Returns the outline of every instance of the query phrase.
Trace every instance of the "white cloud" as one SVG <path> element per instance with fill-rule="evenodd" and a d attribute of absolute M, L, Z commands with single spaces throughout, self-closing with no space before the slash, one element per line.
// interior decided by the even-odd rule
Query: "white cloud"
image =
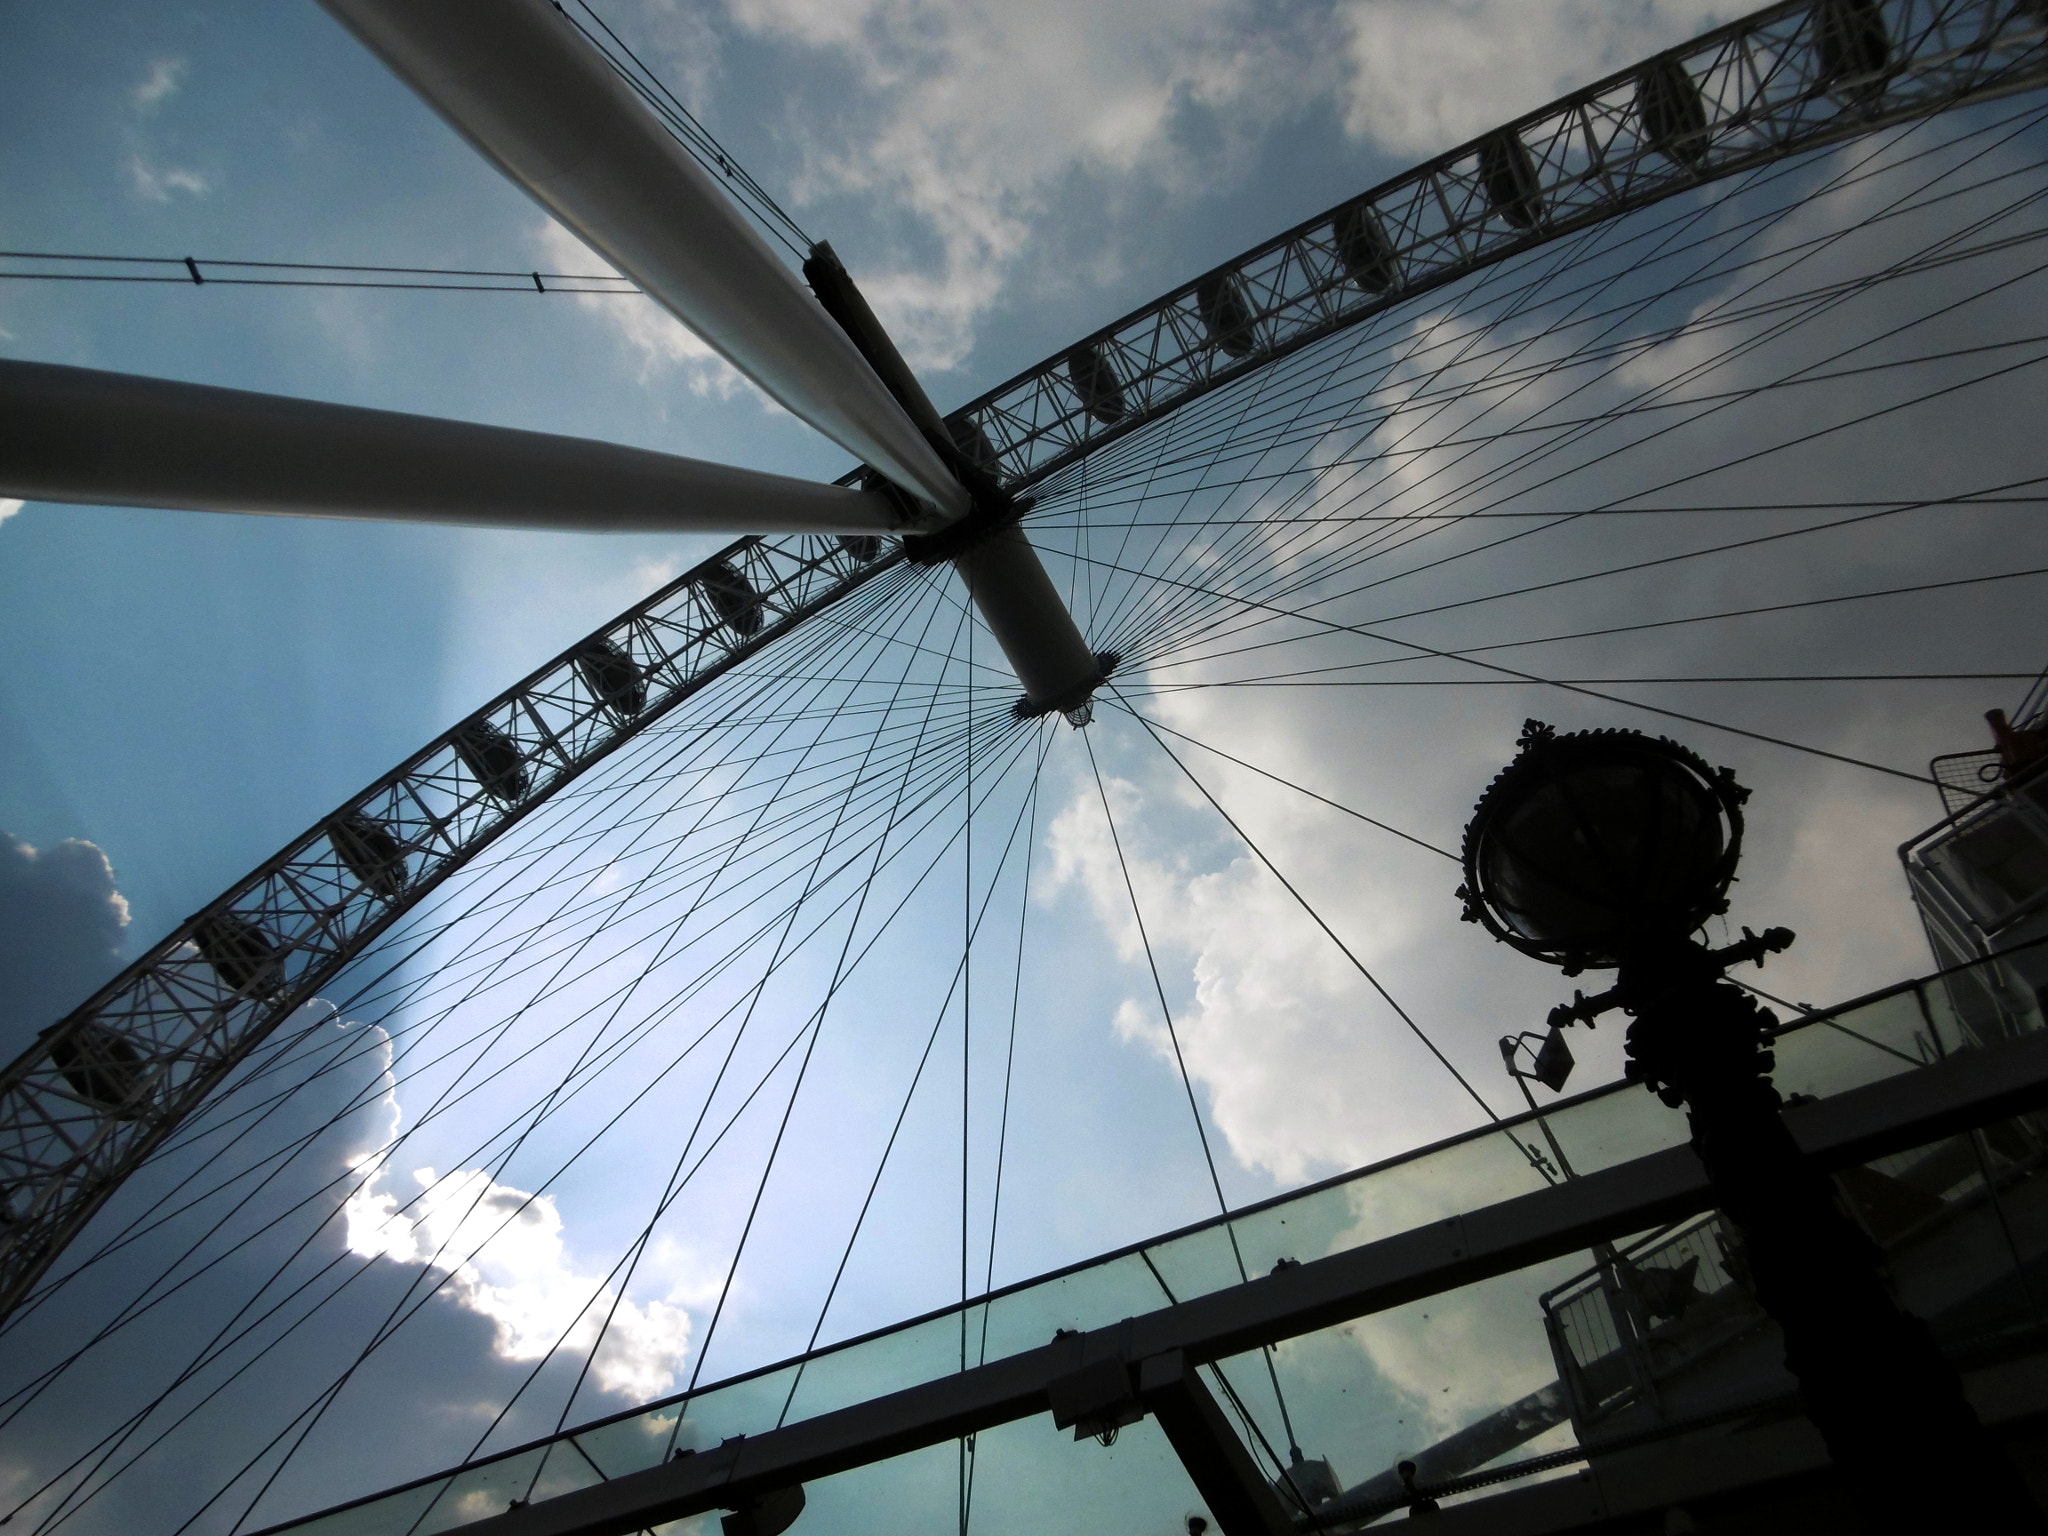
<path fill-rule="evenodd" d="M 70 838 L 40 849 L 0 831 L 0 1047 L 12 1055 L 33 1030 L 54 1022 L 83 1000 L 114 971 L 130 916 L 128 903 L 116 887 L 116 875 L 104 851 L 89 841 Z"/>
<path fill-rule="evenodd" d="M 684 0 L 643 0 L 643 9 L 655 18 L 650 29 L 657 39 L 641 55 L 652 63 L 664 84 L 674 91 L 692 112 L 701 116 L 706 111 L 723 58 L 726 33 L 716 10 Z"/>
<path fill-rule="evenodd" d="M 176 192 L 195 197 L 204 196 L 212 190 L 212 181 L 205 174 L 186 168 L 156 166 L 139 152 L 130 156 L 127 167 L 135 192 L 145 200 L 158 203 L 169 203 Z"/>
<path fill-rule="evenodd" d="M 137 113 L 148 114 L 178 92 L 188 68 L 188 61 L 181 57 L 164 57 L 152 61 L 144 78 L 131 92 L 130 100 Z"/>
<path fill-rule="evenodd" d="M 306 299 L 308 313 L 339 357 L 360 376 L 371 376 L 387 363 L 378 305 L 363 292 L 341 289 L 315 289 Z"/>
<path fill-rule="evenodd" d="M 1385 1382 L 1404 1394 L 1403 1453 L 1419 1452 L 1488 1413 L 1556 1383 L 1557 1369 L 1543 1329 L 1539 1295 L 1584 1268 L 1584 1256 L 1574 1256 L 1485 1283 L 1414 1302 L 1360 1319 L 1345 1330 Z M 1574 1443 L 1568 1421 L 1525 1443 L 1518 1454 L 1531 1456 Z"/>
<path fill-rule="evenodd" d="M 1250 854 L 1205 861 L 1165 821 L 1186 798 L 1169 765 L 1145 788 L 1114 778 L 1106 787 L 1169 998 L 1194 985 L 1174 1019 L 1189 1072 L 1236 1159 L 1285 1183 L 1404 1150 L 1478 1117 L 1360 976 Z M 1279 1347 L 1282 1375 L 1333 1371 L 1355 1386 L 1355 1348 L 1394 1396 L 1380 1406 L 1403 1454 L 1418 1451 L 1481 1415 L 1549 1384 L 1556 1376 L 1535 1297 L 1583 1264 L 1574 1257 L 1379 1314 Z M 1439 989 L 1416 985 L 1416 974 L 1455 965 L 1442 942 L 1455 877 L 1447 863 L 1391 868 L 1382 844 L 1350 837 L 1271 786 L 1237 777 L 1221 797 L 1355 951 L 1442 1040 L 1449 1035 Z M 1326 785 L 1380 781 L 1418 732 L 1321 726 L 1290 707 L 1196 704 L 1175 700 L 1173 724 L 1209 741 L 1231 733 L 1279 771 Z M 1533 1188 L 1535 1176 L 1489 1140 L 1476 1155 L 1434 1165 L 1434 1177 L 1364 1179 L 1347 1192 L 1353 1223 L 1326 1248 L 1333 1252 L 1438 1220 L 1450 1212 Z M 1053 885 L 1080 888 L 1143 987 L 1146 974 L 1136 924 L 1092 781 L 1058 813 L 1049 835 Z M 1146 989 L 1127 997 L 1114 1016 L 1118 1035 L 1155 1052 L 1165 1072 L 1177 1071 L 1156 998 Z M 1484 782 L 1487 741 L 1451 725 L 1433 733 L 1431 763 L 1445 780 Z M 1376 733 L 1395 737 L 1385 756 L 1360 743 Z M 1416 825 L 1418 812 L 1375 805 L 1399 822 Z M 1207 781 L 1221 784 L 1214 760 L 1197 758 Z M 1365 1477 L 1377 1467 L 1344 1465 L 1346 1478 Z M 1482 1018 L 1494 1034 L 1512 1013 Z M 1568 1443 L 1568 1427 L 1536 1446 Z"/>
<path fill-rule="evenodd" d="M 1140 189 L 1188 201 L 1225 190 L 1253 164 L 1251 152 L 1279 122 L 1334 102 L 1352 134 L 1393 155 L 1426 155 L 1599 74 L 1697 32 L 1722 10 L 1706 0 L 1643 0 L 1621 7 L 1584 0 L 1338 0 L 1274 13 L 1248 0 L 1136 0 L 1110 8 L 1074 0 L 727 0 L 731 22 L 758 42 L 781 48 L 831 86 L 784 108 L 750 97 L 724 111 L 777 122 L 798 156 L 777 190 L 797 213 L 857 201 L 856 248 L 840 252 L 913 366 L 929 372 L 962 366 L 974 348 L 977 324 L 1020 281 L 1058 285 L 1115 271 L 1122 241 L 1143 234 L 1118 224 L 1118 208 Z M 647 300 L 582 297 L 643 361 L 643 380 L 679 366 L 695 392 L 729 397 L 746 386 L 705 344 Z M 662 72 L 700 112 L 710 98 L 723 53 L 717 31 L 674 3 L 659 3 L 645 25 Z M 536 236 L 541 259 L 562 271 L 596 271 L 603 265 L 569 232 L 549 223 Z"/>
<path fill-rule="evenodd" d="M 349 1197 L 344 1208 L 348 1246 L 354 1254 L 427 1267 L 449 1277 L 444 1293 L 496 1325 L 495 1351 L 504 1360 L 537 1361 L 559 1350 L 574 1355 L 596 1349 L 591 1378 L 603 1389 L 640 1402 L 671 1391 L 689 1343 L 692 1323 L 679 1285 L 663 1299 L 626 1300 L 601 1276 L 580 1273 L 566 1251 L 562 1217 L 554 1199 L 498 1183 L 482 1170 L 459 1169 L 443 1177 L 429 1167 L 412 1171 L 418 1192 L 405 1201 L 388 1184 L 388 1169 L 381 1168 Z M 681 1257 L 672 1244 L 652 1253 L 647 1270 L 672 1274 Z"/>
<path fill-rule="evenodd" d="M 1214 869 L 1156 850 L 1174 840 L 1159 822 L 1172 808 L 1164 794 L 1113 778 L 1107 786 L 1149 937 L 1160 958 L 1170 999 L 1192 981 L 1192 1002 L 1177 1008 L 1174 1024 L 1190 1077 L 1209 1097 L 1214 1120 L 1239 1162 L 1287 1182 L 1384 1156 L 1473 1117 L 1423 1065 L 1402 1024 L 1258 860 L 1243 852 Z M 1358 866 L 1359 850 L 1351 840 L 1250 784 L 1237 783 L 1227 799 L 1238 816 L 1257 815 L 1260 839 L 1368 967 L 1427 942 L 1426 911 L 1393 880 L 1343 879 L 1339 871 Z M 1141 960 L 1140 940 L 1120 867 L 1091 781 L 1057 815 L 1049 832 L 1053 890 L 1077 884 L 1128 962 Z M 1152 1050 L 1168 1070 L 1178 1070 L 1157 999 L 1147 990 L 1124 999 L 1113 1019 L 1118 1035 Z M 1287 725 L 1267 718 L 1255 732 L 1267 761 L 1285 741 Z"/>
<path fill-rule="evenodd" d="M 599 317 L 605 328 L 641 358 L 640 381 L 645 386 L 671 369 L 680 369 L 691 392 L 699 396 L 729 399 L 744 392 L 753 394 L 768 410 L 782 410 L 711 347 L 652 300 L 640 295 L 581 293 L 574 300 L 578 307 Z M 532 239 L 545 270 L 568 274 L 617 276 L 616 270 L 567 228 L 549 218 L 534 228 Z"/>
<path fill-rule="evenodd" d="M 1737 12 L 1716 0 L 1638 0 L 1617 6 L 1612 0 L 1351 0 L 1338 8 L 1348 72 L 1343 103 L 1348 131 L 1388 151 L 1427 157 L 1656 51 L 1677 44 Z"/>
<path fill-rule="evenodd" d="M 1341 109 L 1349 133 L 1394 156 L 1427 155 L 1644 54 L 1680 41 L 1730 10 L 1706 0 L 1342 0 L 1275 11 L 1246 0 L 1138 0 L 1107 7 L 1076 0 L 727 0 L 732 21 L 751 35 L 835 66 L 829 99 L 809 98 L 784 116 L 803 160 L 787 199 L 798 209 L 857 198 L 892 236 L 842 254 L 914 366 L 929 370 L 961 366 L 974 346 L 976 325 L 1021 275 L 1044 285 L 1117 266 L 1119 239 L 1143 237 L 1118 225 L 1118 206 L 1141 187 L 1185 198 L 1226 190 L 1253 165 L 1250 152 L 1276 124 L 1329 102 Z M 692 65 L 691 93 L 705 94 L 707 49 L 676 44 L 663 53 Z"/>
<path fill-rule="evenodd" d="M 215 189 L 212 177 L 189 167 L 164 164 L 152 148 L 152 137 L 139 126 L 131 126 L 122 135 L 132 148 L 124 167 L 137 197 L 159 204 L 170 203 L 175 195 L 203 197 Z M 152 60 L 142 80 L 129 93 L 130 105 L 138 119 L 151 118 L 163 104 L 179 93 L 189 64 L 183 57 L 165 57 Z"/>
<path fill-rule="evenodd" d="M 19 512 L 25 504 L 22 499 L 0 497 L 0 523 L 3 523 Z"/>
<path fill-rule="evenodd" d="M 809 102 L 798 134 L 806 162 L 791 192 L 798 207 L 832 197 L 856 197 L 911 226 L 893 251 L 842 254 L 914 366 L 942 369 L 958 365 L 972 347 L 974 322 L 996 300 L 1010 271 L 1027 249 L 1066 237 L 1095 262 L 1108 234 L 1048 227 L 1055 197 L 1073 177 L 1211 187 L 1227 177 L 1234 154 L 1280 115 L 1296 112 L 1332 83 L 1321 12 L 1304 11 L 1281 24 L 1242 0 L 1142 0 L 1112 7 L 1067 0 L 938 4 L 931 0 L 732 0 L 733 19 L 753 33 L 835 60 L 851 71 L 856 90 L 840 93 L 838 119 L 821 123 Z M 1215 110 L 1226 138 L 1195 153 L 1176 141 L 1174 129 L 1190 108 Z M 1083 195 L 1069 204 L 1101 211 L 1102 198 Z"/>

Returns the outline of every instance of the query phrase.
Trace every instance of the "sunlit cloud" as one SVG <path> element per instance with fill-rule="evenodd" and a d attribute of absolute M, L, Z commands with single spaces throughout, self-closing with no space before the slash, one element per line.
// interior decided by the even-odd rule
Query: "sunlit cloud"
<path fill-rule="evenodd" d="M 106 980 L 116 966 L 131 916 L 129 902 L 117 888 L 114 868 L 101 847 L 82 839 L 65 839 L 39 848 L 0 831 L 0 1047 L 11 1055 L 35 1030 L 60 1018 Z"/>
<path fill-rule="evenodd" d="M 202 197 L 213 191 L 213 179 L 190 167 L 162 164 L 149 148 L 148 136 L 137 128 L 129 128 L 124 135 L 135 146 L 124 166 L 135 194 L 147 202 L 168 203 L 176 196 Z M 151 118 L 164 104 L 179 93 L 188 70 L 188 61 L 181 57 L 163 57 L 151 61 L 142 80 L 129 92 L 129 104 L 137 118 Z"/>
<path fill-rule="evenodd" d="M 665 1296 L 640 1302 L 622 1296 L 607 1275 L 582 1273 L 569 1253 L 561 1212 L 553 1195 L 519 1190 L 478 1169 L 457 1169 L 444 1176 L 425 1166 L 399 1178 L 393 1165 L 403 1146 L 402 1120 L 389 1038 L 379 1027 L 376 1092 L 356 1118 L 363 1128 L 347 1161 L 355 1182 L 342 1207 L 347 1248 L 360 1257 L 419 1267 L 444 1279 L 443 1294 L 495 1325 L 494 1353 L 503 1360 L 534 1363 L 558 1352 L 593 1356 L 590 1378 L 601 1388 L 638 1402 L 670 1391 L 691 1339 L 691 1320 L 687 1309 L 707 1293 L 684 1248 L 665 1236 L 651 1245 L 641 1272 L 668 1286 Z"/>
<path fill-rule="evenodd" d="M 1310 899 L 1359 964 L 1318 928 L 1265 866 L 1160 758 L 1107 785 L 1123 848 L 1113 846 L 1093 782 L 1081 785 L 1051 822 L 1052 890 L 1077 889 L 1132 968 L 1112 1023 L 1116 1036 L 1190 1079 L 1235 1159 L 1284 1183 L 1366 1162 L 1472 1122 L 1476 1111 L 1360 969 L 1371 972 L 1500 1109 L 1518 1107 L 1490 1052 L 1493 1037 L 1540 1025 L 1546 1008 L 1456 922 L 1456 867 L 1358 832 L 1280 787 L 1199 756 L 1196 764 L 1261 850 Z M 1765 305 L 1910 255 L 1941 227 L 1896 220 L 1853 254 L 1803 255 L 1841 211 L 1801 206 L 1754 245 L 1758 268 L 1692 299 L 1669 338 L 1598 367 L 1574 361 L 1575 333 L 1444 310 L 1421 314 L 1391 338 L 1377 400 L 1425 404 L 1374 420 L 1371 409 L 1301 455 L 1319 473 L 1302 509 L 1375 515 L 1467 510 L 1519 492 L 1518 507 L 1563 513 L 1671 479 L 1687 498 L 1781 498 L 1788 505 L 1900 493 L 1953 429 L 1921 416 L 1895 424 L 1881 442 L 1827 430 L 1925 385 L 1919 375 L 1824 392 L 1772 393 L 1722 412 L 1715 403 L 1791 379 L 1890 322 L 1884 310 L 1828 312 L 1794 338 L 1770 339 L 1779 312 L 1730 319 L 1730 304 Z M 1630 709 L 1634 697 L 1869 761 L 1892 762 L 1938 734 L 1938 699 L 1886 692 L 1650 691 L 1623 685 L 1612 702 L 1535 688 L 1332 694 L 1211 688 L 1159 695 L 1144 706 L 1158 719 L 1453 849 L 1474 797 L 1509 755 L 1520 716 L 1676 734 L 1757 789 L 1733 923 L 1785 923 L 1803 938 L 1760 982 L 1824 1005 L 1929 968 L 1893 850 L 1939 812 L 1925 787 Z M 1325 607 L 1316 598 L 1344 584 L 1307 582 L 1288 606 L 1447 647 L 1598 622 L 1615 624 L 1897 580 L 1929 568 L 1993 569 L 2003 553 L 1988 526 L 1937 513 L 1888 524 L 1881 540 L 1848 528 L 1786 539 L 1761 563 L 1717 527 L 1674 528 L 1639 545 L 1675 562 L 1538 596 L 1482 601 L 1536 580 L 1625 566 L 1595 523 L 1489 553 L 1484 536 L 1437 532 L 1417 557 L 1441 568 Z M 1542 675 L 1687 676 L 1876 666 L 1866 613 L 1833 608 L 1786 630 L 1678 629 L 1501 657 Z M 1647 400 L 1682 407 L 1634 429 L 1644 446 L 1568 477 L 1546 462 L 1553 487 L 1522 493 L 1510 457 L 1574 420 L 1619 420 Z M 1998 485 L 2025 473 L 2024 431 L 1987 391 L 1966 423 L 1979 442 L 1972 483 Z M 1132 916 L 1127 865 L 1179 1035 L 1168 1034 Z M 1782 442 L 1802 446 L 1753 472 L 1714 467 Z M 1254 671 L 1312 665 L 1306 645 L 1265 655 Z M 1998 314 L 1987 304 L 1950 322 L 1994 339 Z M 1614 1041 L 1605 1030 L 1583 1042 L 1589 1081 Z M 1297 577 L 1283 544 L 1253 567 Z M 1843 150 L 1832 169 L 1853 174 L 1872 151 Z M 1698 418 L 1669 438 L 1653 423 Z M 1802 255 L 1778 280 L 1767 262 Z M 1742 532 L 1798 529 L 1778 520 Z M 1375 566 L 1390 581 L 1403 559 Z M 1525 423 L 1530 439 L 1496 435 Z"/>
<path fill-rule="evenodd" d="M 597 1350 L 590 1371 L 599 1386 L 636 1402 L 670 1391 L 692 1335 L 689 1313 L 669 1300 L 623 1300 L 604 1278 L 580 1273 L 567 1255 L 561 1215 L 553 1198 L 498 1183 L 481 1170 L 458 1170 L 443 1177 L 426 1167 L 411 1173 L 419 1191 L 402 1210 L 400 1198 L 375 1179 L 351 1196 L 345 1208 L 348 1247 L 355 1254 L 429 1268 L 448 1276 L 447 1291 L 464 1307 L 490 1320 L 496 1327 L 495 1350 L 502 1359 L 535 1362 L 559 1350 L 575 1355 Z"/>
<path fill-rule="evenodd" d="M 177 193 L 199 198 L 214 190 L 211 179 L 202 173 L 186 168 L 154 165 L 139 152 L 130 156 L 126 167 L 136 194 L 148 202 L 169 203 Z"/>
<path fill-rule="evenodd" d="M 643 387 L 650 385 L 678 370 L 694 395 L 728 400 L 749 392 L 769 411 L 782 410 L 703 340 L 650 299 L 640 295 L 583 292 L 574 297 L 578 308 L 598 318 L 603 329 L 639 359 L 638 378 Z M 549 271 L 579 275 L 617 276 L 616 270 L 566 227 L 547 219 L 533 229 L 532 239 L 539 259 Z"/>
<path fill-rule="evenodd" d="M 1075 195 L 1075 178 L 1106 188 L 1142 184 L 1190 194 L 1228 180 L 1248 147 L 1279 117 L 1293 114 L 1335 83 L 1320 10 L 1279 19 L 1239 0 L 1151 0 L 1107 8 L 1068 0 L 940 5 L 924 0 L 734 0 L 732 16 L 744 30 L 849 70 L 855 89 L 836 100 L 830 117 L 808 111 L 794 131 L 804 159 L 790 191 L 798 208 L 845 196 L 872 202 L 906 227 L 893 246 L 846 253 L 857 278 L 915 367 L 943 370 L 961 365 L 973 347 L 976 324 L 1020 275 L 1042 278 L 1048 255 L 1073 248 L 1088 262 L 1114 258 L 1100 196 Z M 1177 132 L 1190 112 L 1212 113 L 1221 135 L 1196 153 Z M 1060 228 L 1059 207 L 1092 207 L 1086 227 Z"/>
<path fill-rule="evenodd" d="M 1656 51 L 1671 47 L 1745 9 L 1707 0 L 1648 0 L 1621 7 L 1602 0 L 1351 0 L 1336 7 L 1347 71 L 1341 94 L 1347 130 L 1388 152 L 1427 157 Z"/>
<path fill-rule="evenodd" d="M 837 89 L 825 113 L 815 101 L 782 115 L 802 158 L 788 188 L 797 210 L 855 197 L 887 210 L 887 237 L 842 254 L 915 367 L 944 371 L 967 361 L 982 317 L 1024 287 L 1058 282 L 1060 266 L 1106 274 L 1122 260 L 1121 244 L 1143 236 L 1115 219 L 1117 204 L 1139 187 L 1186 201 L 1227 188 L 1251 171 L 1256 147 L 1284 122 L 1325 104 L 1339 110 L 1350 135 L 1392 155 L 1430 154 L 1632 59 L 1691 37 L 1727 10 L 1706 0 L 1658 0 L 1623 8 L 1577 0 L 1348 0 L 1275 11 L 1240 0 L 1148 0 L 1107 8 L 1065 0 L 937 5 L 928 0 L 729 0 L 730 16 L 745 32 L 833 66 Z M 704 59 L 704 50 L 676 46 L 669 57 Z M 708 76 L 700 63 L 690 85 L 702 98 Z"/>
<path fill-rule="evenodd" d="M 188 68 L 188 61 L 181 57 L 164 57 L 152 61 L 144 78 L 130 93 L 131 104 L 138 113 L 148 114 L 179 91 Z"/>
<path fill-rule="evenodd" d="M 1191 992 L 1169 1031 L 1156 997 L 1145 991 L 1125 998 L 1112 1018 L 1116 1035 L 1155 1054 L 1163 1069 L 1177 1074 L 1183 1060 L 1237 1162 L 1287 1183 L 1392 1153 L 1477 1111 L 1459 1109 L 1441 1077 L 1425 1077 L 1401 1025 L 1363 976 L 1259 861 L 1244 851 L 1215 865 L 1168 851 L 1177 840 L 1158 826 L 1172 790 L 1113 779 L 1106 787 L 1123 846 L 1120 860 L 1091 781 L 1056 815 L 1050 832 L 1051 890 L 1077 885 L 1139 979 L 1148 974 L 1123 870 L 1127 865 L 1170 996 Z M 1426 912 L 1391 883 L 1315 881 L 1321 907 L 1366 965 L 1427 942 Z M 1355 854 L 1346 841 L 1251 786 L 1235 785 L 1230 801 L 1243 815 L 1252 801 L 1266 799 L 1267 822 L 1285 829 L 1275 853 L 1298 880 L 1326 874 Z"/>

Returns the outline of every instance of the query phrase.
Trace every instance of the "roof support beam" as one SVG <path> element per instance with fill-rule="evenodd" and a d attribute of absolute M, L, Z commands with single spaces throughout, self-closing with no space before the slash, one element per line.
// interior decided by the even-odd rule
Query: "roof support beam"
<path fill-rule="evenodd" d="M 1294 1527 L 1288 1513 L 1183 1352 L 1172 1351 L 1144 1361 L 1138 1369 L 1138 1395 L 1158 1422 L 1225 1536 L 1293 1536 Z"/>
<path fill-rule="evenodd" d="M 774 532 L 859 535 L 903 531 L 900 512 L 879 494 L 590 440 L 50 364 L 0 360 L 0 494 L 29 500 L 338 518 L 402 520 L 474 527 L 589 532 Z"/>

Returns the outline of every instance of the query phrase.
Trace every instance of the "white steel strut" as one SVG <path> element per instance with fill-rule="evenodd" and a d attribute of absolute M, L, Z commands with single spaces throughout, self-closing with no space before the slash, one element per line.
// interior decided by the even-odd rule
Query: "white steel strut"
<path fill-rule="evenodd" d="M 32 500 L 588 532 L 719 532 L 884 534 L 909 527 L 900 502 L 864 491 L 583 439 L 50 364 L 0 360 L 0 494 Z"/>

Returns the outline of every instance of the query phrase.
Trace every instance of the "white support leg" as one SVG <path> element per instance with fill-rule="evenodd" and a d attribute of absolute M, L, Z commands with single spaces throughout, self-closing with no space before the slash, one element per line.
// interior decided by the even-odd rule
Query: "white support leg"
<path fill-rule="evenodd" d="M 405 520 L 482 527 L 598 532 L 770 532 L 874 534 L 904 531 L 899 511 L 878 494 L 589 440 L 63 366 L 0 360 L 0 495 L 30 500 L 327 517 Z"/>

